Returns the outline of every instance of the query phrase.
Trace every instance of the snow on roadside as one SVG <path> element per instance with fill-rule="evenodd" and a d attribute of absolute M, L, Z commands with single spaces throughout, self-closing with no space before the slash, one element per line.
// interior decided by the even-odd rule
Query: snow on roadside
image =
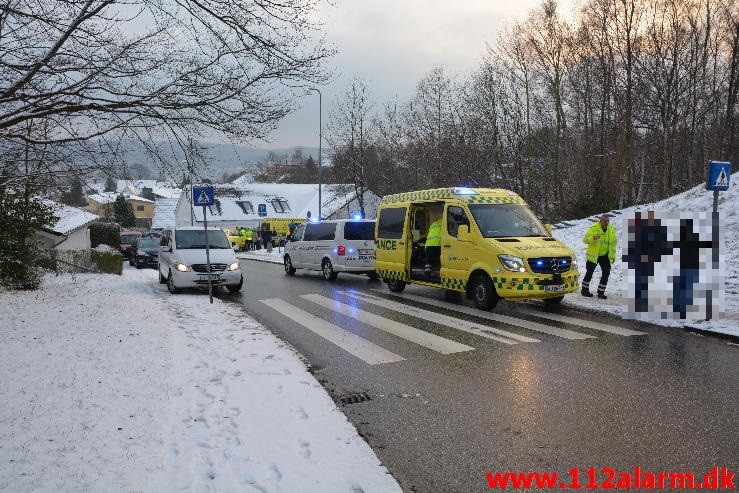
<path fill-rule="evenodd" d="M 137 270 L 124 263 L 124 275 L 47 276 L 41 289 L 35 292 L 0 292 L 0 396 L 0 491 L 238 491 L 369 492 L 401 491 L 397 484 L 292 349 L 234 305 L 193 292 L 172 297 L 158 281 L 155 270 Z"/>

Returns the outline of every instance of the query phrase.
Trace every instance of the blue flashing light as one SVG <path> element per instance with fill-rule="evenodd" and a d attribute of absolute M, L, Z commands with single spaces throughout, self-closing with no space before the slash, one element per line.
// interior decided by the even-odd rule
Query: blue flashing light
<path fill-rule="evenodd" d="M 318 218 L 316 217 L 311 217 L 309 222 L 316 223 L 318 222 Z"/>
<path fill-rule="evenodd" d="M 544 261 L 542 260 L 537 260 L 536 263 L 537 266 L 542 266 L 544 265 Z"/>
<path fill-rule="evenodd" d="M 453 190 L 453 194 L 458 195 L 477 195 L 477 193 L 475 190 L 465 187 L 455 187 Z"/>
<path fill-rule="evenodd" d="M 349 248 L 348 251 L 348 253 L 354 253 L 354 249 L 353 248 Z"/>
<path fill-rule="evenodd" d="M 353 215 L 353 219 L 358 220 L 362 219 L 361 214 L 362 213 L 357 213 Z"/>

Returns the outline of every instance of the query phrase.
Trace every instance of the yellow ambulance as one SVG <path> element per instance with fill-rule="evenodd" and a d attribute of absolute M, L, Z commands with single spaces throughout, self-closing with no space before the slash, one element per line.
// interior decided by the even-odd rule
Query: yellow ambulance
<path fill-rule="evenodd" d="M 295 227 L 306 222 L 306 218 L 290 218 L 280 217 L 276 218 L 263 218 L 259 226 L 260 230 L 265 230 L 274 231 L 276 234 L 272 240 L 275 246 L 285 239 L 289 233 L 290 229 L 290 225 L 294 225 Z"/>
<path fill-rule="evenodd" d="M 555 305 L 561 302 L 565 294 L 578 290 L 579 273 L 572 250 L 551 235 L 550 228 L 543 225 L 520 196 L 509 190 L 459 187 L 416 191 L 385 196 L 380 204 L 376 224 L 376 271 L 392 291 L 401 292 L 408 283 L 437 287 L 466 294 L 479 309 L 493 309 L 499 299 L 542 299 L 547 304 Z M 426 238 L 430 228 L 437 219 L 441 220 L 440 235 L 438 223 L 431 231 L 437 248 L 426 248 Z"/>

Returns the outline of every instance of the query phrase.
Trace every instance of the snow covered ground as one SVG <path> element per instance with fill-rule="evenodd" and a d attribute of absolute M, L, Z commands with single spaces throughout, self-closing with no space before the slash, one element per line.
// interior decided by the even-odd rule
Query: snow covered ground
<path fill-rule="evenodd" d="M 295 352 L 235 305 L 215 300 L 212 306 L 200 292 L 170 296 L 152 269 L 137 270 L 124 263 L 123 277 L 107 275 L 47 276 L 39 292 L 0 292 L 0 492 L 182 492 L 222 491 L 255 492 L 393 492 L 401 489 L 315 379 Z M 720 195 L 726 235 L 726 318 L 707 322 L 657 322 L 678 328 L 687 326 L 739 336 L 739 219 L 737 186 Z M 565 305 L 621 314 L 623 263 L 615 262 L 606 300 L 567 295 Z M 640 210 L 671 211 L 710 211 L 711 194 L 700 187 Z M 585 247 L 580 240 L 595 216 L 556 229 L 553 234 L 571 246 L 583 266 Z M 240 257 L 282 263 L 280 250 L 239 253 Z M 620 217 L 633 211 L 625 209 L 612 220 L 620 233 Z"/>
<path fill-rule="evenodd" d="M 5 492 L 262 492 L 400 492 L 399 486 L 312 375 L 295 352 L 236 306 L 216 299 L 211 306 L 200 292 L 171 296 L 152 269 L 137 270 L 125 263 L 123 276 L 105 275 L 47 276 L 38 292 L 0 292 L 0 491 Z"/>

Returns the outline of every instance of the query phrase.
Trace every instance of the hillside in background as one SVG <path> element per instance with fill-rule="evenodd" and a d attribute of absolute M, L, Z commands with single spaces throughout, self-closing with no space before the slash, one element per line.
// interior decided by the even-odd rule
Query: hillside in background
<path fill-rule="evenodd" d="M 213 143 L 201 143 L 205 148 L 203 159 L 208 166 L 200 172 L 202 178 L 218 179 L 225 174 L 234 174 L 245 170 L 254 171 L 258 163 L 265 162 L 271 154 L 282 164 L 290 164 L 290 158 L 297 150 L 301 150 L 304 160 L 311 156 L 314 160 L 318 160 L 318 148 L 297 146 L 283 149 L 269 149 Z M 156 163 L 146 152 L 142 144 L 138 142 L 131 141 L 125 144 L 123 159 L 130 171 L 130 178 L 139 179 L 150 179 L 157 178 L 160 173 L 160 169 Z M 174 152 L 167 158 L 175 163 L 184 161 L 184 153 Z M 186 168 L 182 165 L 176 176 L 167 178 L 179 179 L 179 171 L 184 172 Z M 321 153 L 326 154 L 327 149 L 323 149 Z"/>

